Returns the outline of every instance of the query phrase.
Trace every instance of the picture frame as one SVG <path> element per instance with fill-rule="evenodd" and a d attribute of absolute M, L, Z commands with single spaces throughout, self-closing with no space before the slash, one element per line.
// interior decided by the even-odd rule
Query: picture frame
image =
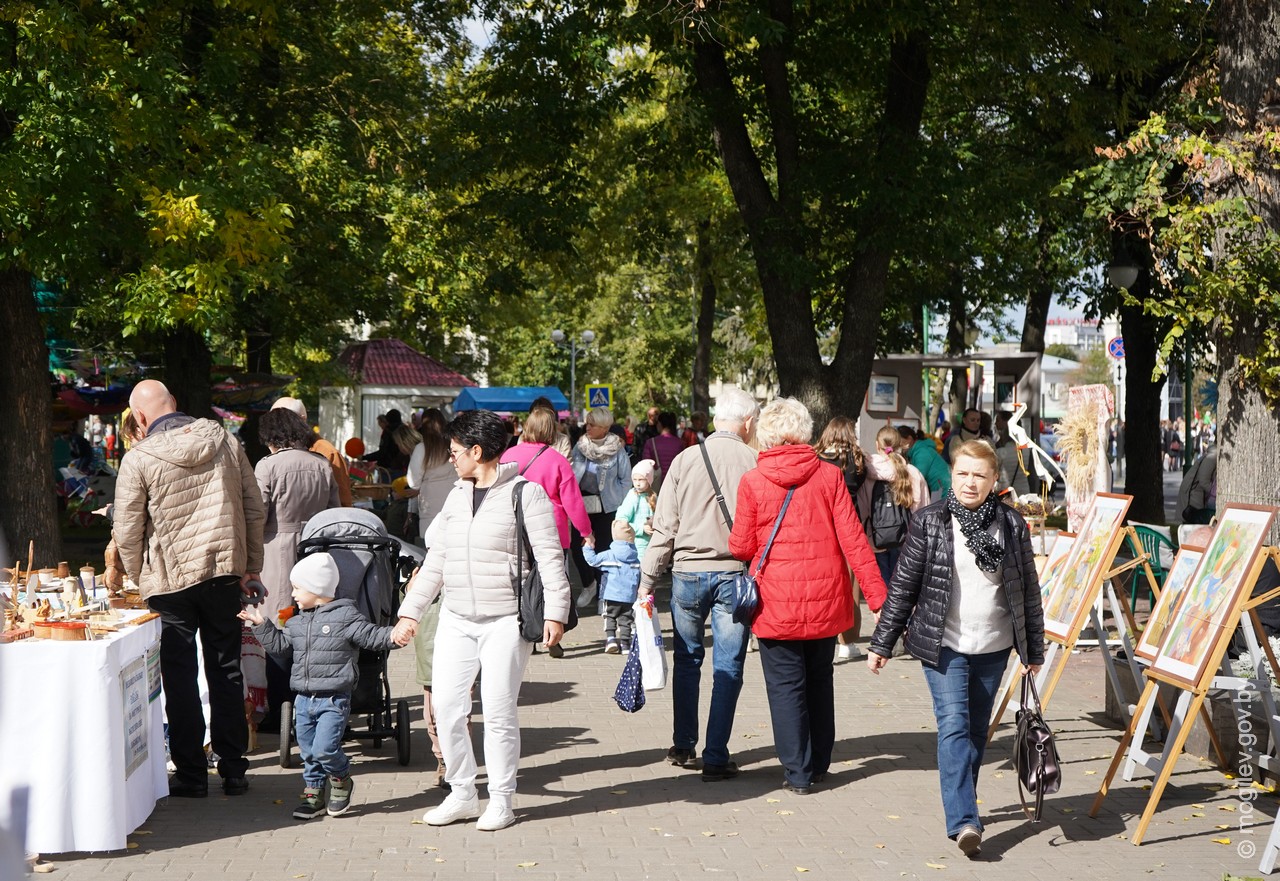
<path fill-rule="evenodd" d="M 1045 635 L 1065 644 L 1072 641 L 1082 627 L 1089 608 L 1096 599 L 1105 573 L 1113 561 L 1124 534 L 1121 529 L 1133 496 L 1098 492 L 1089 505 L 1060 575 L 1054 579 L 1049 591 L 1048 600 L 1044 605 Z"/>
<path fill-rule="evenodd" d="M 897 412 L 899 399 L 899 377 L 892 375 L 872 375 L 869 381 L 866 406 L 867 412 Z"/>
<path fill-rule="evenodd" d="M 1151 663 L 1158 656 L 1163 640 L 1187 586 L 1203 555 L 1204 547 L 1182 545 L 1167 573 L 1163 587 L 1134 650 L 1134 655 Z"/>
<path fill-rule="evenodd" d="M 1059 532 L 1053 544 L 1050 548 L 1039 576 L 1042 600 L 1042 607 L 1047 606 L 1052 586 L 1066 561 L 1074 544 L 1076 533 Z"/>
<path fill-rule="evenodd" d="M 1199 688 L 1211 663 L 1217 660 L 1220 646 L 1238 624 L 1239 610 L 1253 587 L 1262 564 L 1262 550 L 1276 513 L 1276 508 L 1232 503 L 1221 510 L 1214 532 L 1174 611 L 1151 670 L 1161 679 L 1193 689 Z"/>

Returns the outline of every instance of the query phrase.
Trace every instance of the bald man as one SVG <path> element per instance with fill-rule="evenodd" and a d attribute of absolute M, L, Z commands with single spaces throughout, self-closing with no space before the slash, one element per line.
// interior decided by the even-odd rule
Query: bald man
<path fill-rule="evenodd" d="M 336 448 L 322 437 L 317 434 L 309 449 L 327 459 L 331 465 L 338 490 L 340 504 L 344 507 L 352 507 L 353 501 L 350 478 L 345 460 Z M 272 409 L 286 409 L 293 412 L 309 425 L 306 406 L 300 400 L 290 397 L 281 397 L 273 404 Z"/>
<path fill-rule="evenodd" d="M 244 587 L 262 568 L 265 507 L 254 472 L 239 442 L 214 420 L 194 418 L 178 411 L 173 397 L 162 383 L 147 379 L 136 386 L 129 401 L 141 438 L 122 460 L 116 484 L 113 534 L 126 574 L 138 584 L 150 608 L 162 617 L 160 664 L 169 728 L 171 756 L 177 770 L 169 782 L 170 796 L 204 798 L 208 793 L 204 719 L 199 696 L 196 635 L 203 645 L 211 714 L 209 730 L 225 794 L 234 796 L 246 793 L 248 730 L 244 712 L 241 649 L 240 598 Z"/>

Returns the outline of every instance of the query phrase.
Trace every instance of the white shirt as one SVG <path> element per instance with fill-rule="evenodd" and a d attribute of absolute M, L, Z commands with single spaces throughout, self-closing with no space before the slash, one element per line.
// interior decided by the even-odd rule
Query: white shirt
<path fill-rule="evenodd" d="M 954 549 L 953 587 L 943 634 L 943 645 L 960 654 L 983 654 L 1011 647 L 1014 643 L 1013 624 L 1002 582 L 1002 566 L 994 572 L 986 572 L 979 568 L 973 553 L 968 547 L 958 519 L 952 517 Z M 1001 520 L 998 516 L 989 527 L 989 533 L 999 541 Z"/>

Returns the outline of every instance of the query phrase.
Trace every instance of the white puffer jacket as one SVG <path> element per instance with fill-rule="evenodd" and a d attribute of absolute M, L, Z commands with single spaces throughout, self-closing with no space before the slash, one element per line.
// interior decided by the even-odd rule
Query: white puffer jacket
<path fill-rule="evenodd" d="M 138 584 L 144 597 L 177 592 L 215 577 L 262 571 L 265 506 L 254 472 L 239 442 L 216 422 L 176 414 L 167 418 L 165 428 L 149 435 L 124 455 L 117 479 L 113 509 L 113 534 L 127 574 Z"/>
<path fill-rule="evenodd" d="M 459 480 L 432 524 L 430 548 L 416 579 L 409 586 L 398 616 L 417 621 L 443 589 L 443 606 L 460 617 L 473 620 L 516 614 L 515 577 L 517 542 L 513 492 L 519 484 L 529 482 L 519 475 L 516 463 L 500 464 L 497 480 L 488 489 L 473 517 L 474 483 Z M 533 482 L 524 492 L 524 525 L 544 582 L 546 620 L 568 621 L 570 593 L 562 550 L 550 500 L 541 486 Z"/>

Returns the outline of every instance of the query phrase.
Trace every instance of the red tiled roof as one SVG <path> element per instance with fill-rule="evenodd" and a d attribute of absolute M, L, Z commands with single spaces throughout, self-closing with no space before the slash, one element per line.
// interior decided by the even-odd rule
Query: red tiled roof
<path fill-rule="evenodd" d="M 421 353 L 397 339 L 376 339 L 349 345 L 338 357 L 338 362 L 347 367 L 356 382 L 367 385 L 455 387 L 473 387 L 477 385 L 474 381 L 449 369 L 439 362 Z"/>

